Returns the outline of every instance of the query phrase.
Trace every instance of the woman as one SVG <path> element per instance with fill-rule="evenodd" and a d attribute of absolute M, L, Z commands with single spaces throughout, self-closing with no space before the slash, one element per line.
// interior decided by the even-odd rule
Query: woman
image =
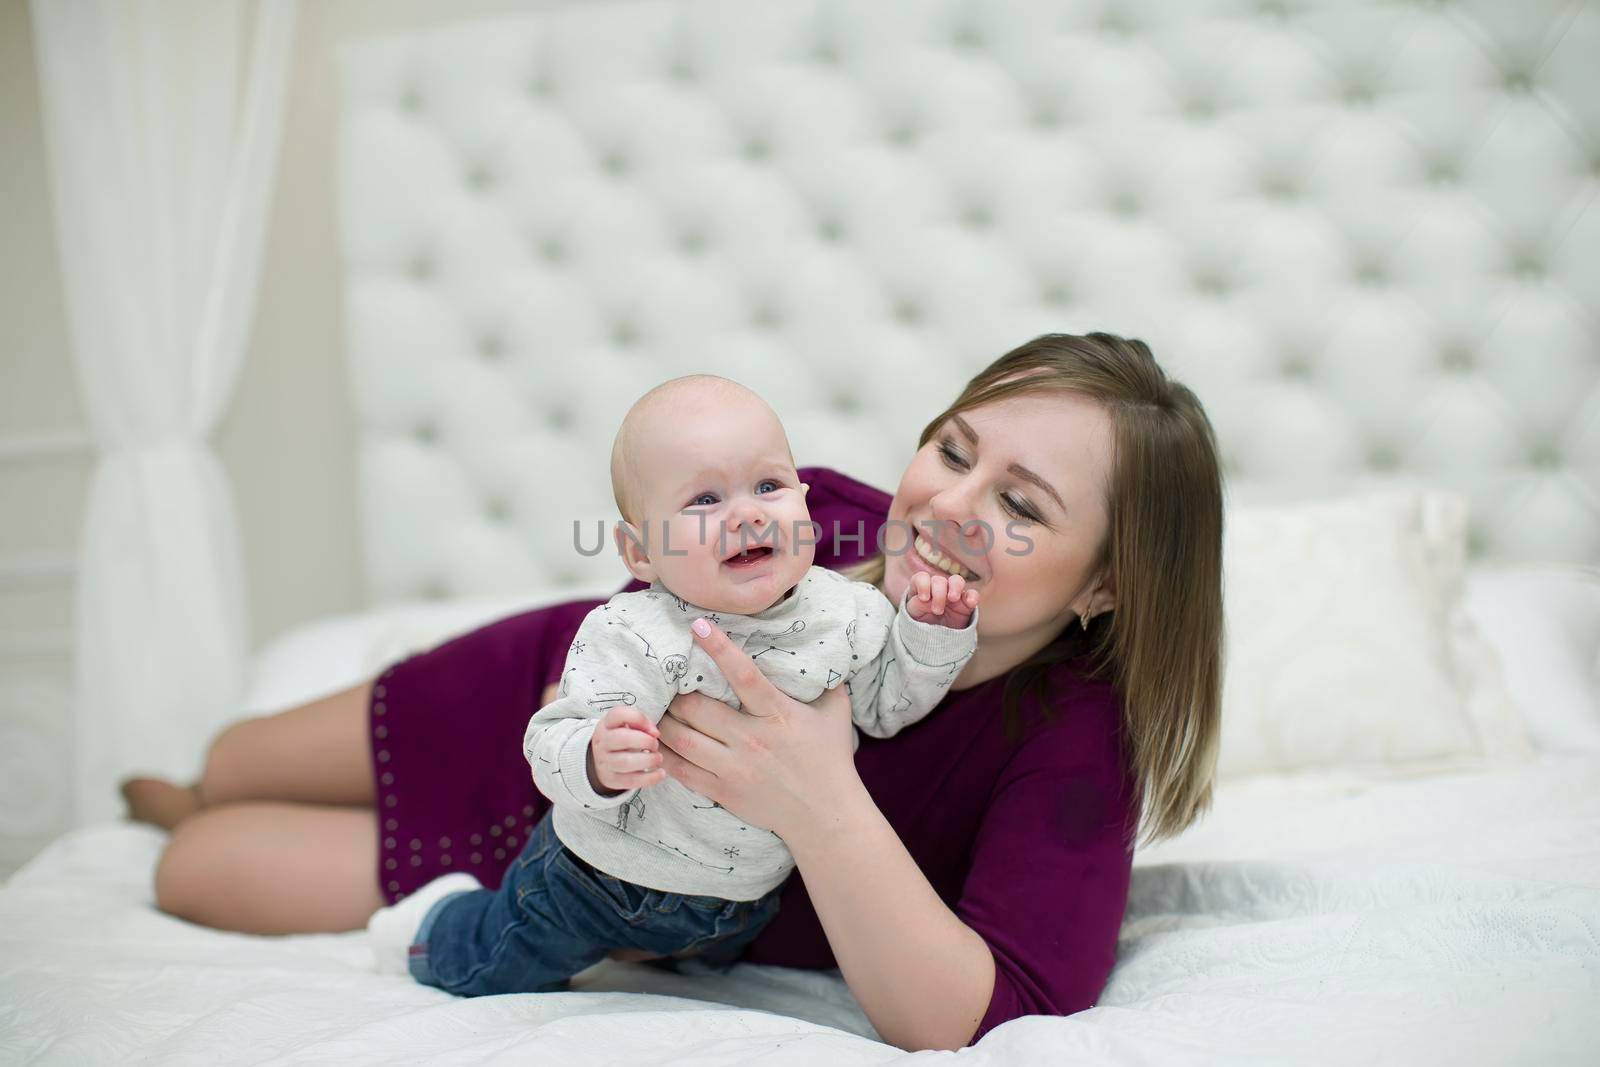
<path fill-rule="evenodd" d="M 927 428 L 893 498 L 829 470 L 805 470 L 812 516 L 822 526 L 816 561 L 877 585 L 896 603 L 916 569 L 959 568 L 984 595 L 978 650 L 930 717 L 890 740 L 864 739 L 852 761 L 848 698 L 837 688 L 806 707 L 781 694 L 717 628 L 701 641 L 738 692 L 744 713 L 694 692 L 677 697 L 660 724 L 667 773 L 749 822 L 780 834 L 798 863 L 777 916 L 742 957 L 756 963 L 838 968 L 882 1038 L 904 1048 L 959 1048 L 1018 1015 L 1070 1013 L 1093 1005 L 1112 967 L 1141 812 L 1148 841 L 1180 833 L 1209 805 L 1219 729 L 1221 642 L 1221 486 L 1212 429 L 1193 393 L 1165 377 L 1142 342 L 1093 334 L 1040 336 L 991 364 Z M 532 786 L 517 743 L 528 717 L 552 691 L 577 624 L 598 599 L 514 615 L 392 666 L 371 683 L 227 730 L 213 744 L 201 782 L 187 789 L 143 779 L 126 787 L 134 815 L 176 827 L 156 875 L 162 909 L 207 925 L 259 933 L 357 929 L 374 910 L 450 869 L 468 869 L 491 887 L 547 804 Z"/>

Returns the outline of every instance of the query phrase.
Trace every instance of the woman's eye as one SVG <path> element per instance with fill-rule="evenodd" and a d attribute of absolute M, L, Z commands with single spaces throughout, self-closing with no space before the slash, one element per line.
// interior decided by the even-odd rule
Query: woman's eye
<path fill-rule="evenodd" d="M 1015 498 L 1001 495 L 1002 507 L 1010 514 L 1025 521 L 1042 523 L 1043 521 L 1034 510 Z M 968 462 L 947 441 L 940 444 L 939 451 L 948 465 L 959 470 L 968 469 Z"/>
<path fill-rule="evenodd" d="M 1007 511 L 1019 519 L 1032 522 L 1043 522 L 1034 511 L 1010 497 L 1002 496 L 1002 502 Z"/>

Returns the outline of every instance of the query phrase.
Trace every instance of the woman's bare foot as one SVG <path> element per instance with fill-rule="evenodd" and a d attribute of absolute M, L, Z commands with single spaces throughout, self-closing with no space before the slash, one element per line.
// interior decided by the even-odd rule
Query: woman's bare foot
<path fill-rule="evenodd" d="M 164 779 L 147 777 L 136 777 L 125 780 L 120 787 L 128 807 L 128 816 L 132 821 L 144 822 L 170 831 L 184 819 L 200 810 L 203 805 L 198 786 L 180 786 Z"/>

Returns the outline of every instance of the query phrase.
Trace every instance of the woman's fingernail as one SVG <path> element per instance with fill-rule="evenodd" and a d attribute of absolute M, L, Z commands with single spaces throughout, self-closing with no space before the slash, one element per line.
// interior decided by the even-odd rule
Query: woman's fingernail
<path fill-rule="evenodd" d="M 705 618 L 698 618 L 692 622 L 691 628 L 696 635 L 703 638 L 709 636 L 711 629 L 711 625 Z"/>

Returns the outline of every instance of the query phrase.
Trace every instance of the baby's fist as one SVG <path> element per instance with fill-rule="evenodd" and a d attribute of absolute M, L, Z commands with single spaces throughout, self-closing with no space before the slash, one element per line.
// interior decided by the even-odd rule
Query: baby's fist
<path fill-rule="evenodd" d="M 960 575 L 935 575 L 924 572 L 915 572 L 911 577 L 911 588 L 906 603 L 907 611 L 915 621 L 941 625 L 954 629 L 963 629 L 968 625 L 978 605 L 980 597 L 978 590 L 969 587 Z"/>
<path fill-rule="evenodd" d="M 617 705 L 608 710 L 593 732 L 588 753 L 588 774 L 597 792 L 619 793 L 660 782 L 666 777 L 659 748 L 659 731 L 647 717 L 633 707 Z"/>

